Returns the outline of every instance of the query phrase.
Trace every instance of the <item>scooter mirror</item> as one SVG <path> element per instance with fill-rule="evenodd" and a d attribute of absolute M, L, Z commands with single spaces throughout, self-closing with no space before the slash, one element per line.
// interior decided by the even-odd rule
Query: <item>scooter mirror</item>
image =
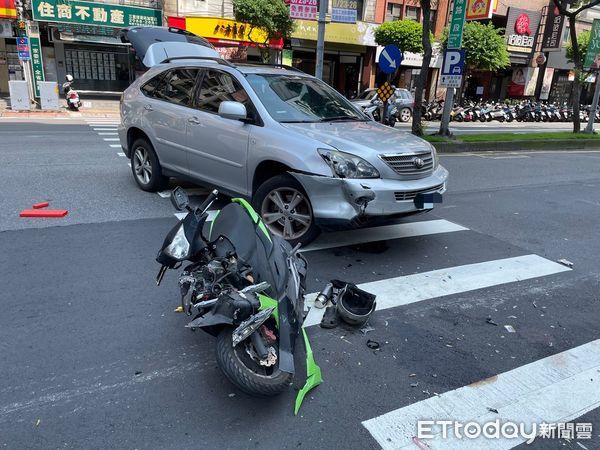
<path fill-rule="evenodd" d="M 186 208 L 189 204 L 189 198 L 187 194 L 184 189 L 179 186 L 172 191 L 170 196 L 171 202 L 176 209 L 181 211 Z"/>

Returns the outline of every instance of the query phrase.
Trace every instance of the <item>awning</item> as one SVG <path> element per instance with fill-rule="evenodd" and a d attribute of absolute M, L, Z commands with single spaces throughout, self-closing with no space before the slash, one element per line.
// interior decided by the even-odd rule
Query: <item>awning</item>
<path fill-rule="evenodd" d="M 0 18 L 4 18 L 15 19 L 17 18 L 17 13 L 14 0 L 0 0 Z"/>
<path fill-rule="evenodd" d="M 124 43 L 118 38 L 109 36 L 91 35 L 71 33 L 63 32 L 59 32 L 60 40 L 67 42 L 80 42 L 100 44 L 121 45 L 130 45 Z"/>

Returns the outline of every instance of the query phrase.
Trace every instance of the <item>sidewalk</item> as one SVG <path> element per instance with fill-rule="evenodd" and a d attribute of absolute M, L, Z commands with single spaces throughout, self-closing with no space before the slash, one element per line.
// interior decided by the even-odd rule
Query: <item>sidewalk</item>
<path fill-rule="evenodd" d="M 71 111 L 66 108 L 64 99 L 59 99 L 59 106 L 61 108 L 57 111 L 45 111 L 38 109 L 33 109 L 30 111 L 14 111 L 10 109 L 10 99 L 7 97 L 0 97 L 0 117 L 26 117 L 37 118 L 70 117 L 74 118 L 81 117 L 102 117 L 119 118 L 119 99 L 113 98 L 82 98 L 82 107 L 77 111 Z M 39 106 L 33 105 L 37 108 Z"/>

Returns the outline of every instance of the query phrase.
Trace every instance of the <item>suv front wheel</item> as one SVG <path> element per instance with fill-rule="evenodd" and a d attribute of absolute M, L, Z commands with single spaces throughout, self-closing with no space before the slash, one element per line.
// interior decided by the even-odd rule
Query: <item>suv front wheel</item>
<path fill-rule="evenodd" d="M 315 239 L 320 231 L 315 222 L 311 204 L 309 199 L 300 183 L 289 174 L 282 174 L 271 178 L 260 186 L 253 197 L 253 206 L 260 215 L 262 220 L 272 233 L 284 238 L 293 246 L 299 243 L 306 245 Z"/>
<path fill-rule="evenodd" d="M 164 189 L 168 183 L 168 178 L 162 175 L 162 171 L 156 154 L 151 144 L 145 139 L 138 139 L 132 144 L 131 159 L 131 166 L 133 175 L 136 182 L 141 189 L 146 191 L 153 192 Z"/>

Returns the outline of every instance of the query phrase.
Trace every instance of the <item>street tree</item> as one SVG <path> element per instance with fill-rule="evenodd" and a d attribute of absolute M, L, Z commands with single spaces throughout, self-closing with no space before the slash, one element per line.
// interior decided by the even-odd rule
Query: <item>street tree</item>
<path fill-rule="evenodd" d="M 560 13 L 568 19 L 570 38 L 570 59 L 573 63 L 575 67 L 575 78 L 573 82 L 572 98 L 573 116 L 573 132 L 577 133 L 581 131 L 580 114 L 580 104 L 582 81 L 585 76 L 584 69 L 585 52 L 587 48 L 583 49 L 578 40 L 576 25 L 577 17 L 584 11 L 595 6 L 600 4 L 600 0 L 553 0 L 556 7 L 559 9 Z M 589 38 L 587 42 L 589 45 Z"/>
<path fill-rule="evenodd" d="M 424 49 L 422 41 L 423 26 L 420 23 L 410 19 L 404 19 L 406 20 L 392 21 L 385 22 L 375 29 L 374 36 L 376 43 L 381 46 L 393 44 L 397 46 L 402 52 L 423 53 Z"/>
<path fill-rule="evenodd" d="M 590 40 L 591 36 L 591 31 L 582 31 L 577 37 L 580 52 L 582 56 L 586 55 Z M 569 40 L 565 47 L 567 60 L 573 64 L 574 59 L 573 48 L 572 42 Z"/>
<path fill-rule="evenodd" d="M 247 23 L 250 27 L 248 31 L 248 39 L 253 43 L 259 46 L 263 62 L 269 62 L 270 57 L 268 43 L 274 39 L 289 39 L 294 29 L 295 24 L 294 20 L 290 18 L 288 6 L 281 0 L 233 0 L 233 8 L 235 20 L 240 22 Z M 256 29 L 260 30 L 264 39 L 256 41 L 256 32 L 253 37 L 253 31 Z"/>
<path fill-rule="evenodd" d="M 431 42 L 433 39 L 431 32 L 430 22 L 431 0 L 420 0 L 423 16 L 423 24 L 409 19 L 385 22 L 376 28 L 374 36 L 377 44 L 382 46 L 394 44 L 404 52 L 408 51 L 412 53 L 423 54 L 423 60 L 420 73 L 417 79 L 415 89 L 415 106 L 413 111 L 412 126 L 412 133 L 418 135 L 422 135 L 421 110 L 421 106 L 423 99 L 423 90 L 426 84 L 429 72 L 429 67 L 432 54 L 432 49 Z"/>
<path fill-rule="evenodd" d="M 421 39 L 423 50 L 423 59 L 419 75 L 416 81 L 415 92 L 415 107 L 413 108 L 412 127 L 412 133 L 419 136 L 423 134 L 422 114 L 423 92 L 425 88 L 429 74 L 430 63 L 432 56 L 432 41 L 430 17 L 431 5 L 431 0 L 420 0 L 420 3 L 423 16 L 422 32 Z"/>

